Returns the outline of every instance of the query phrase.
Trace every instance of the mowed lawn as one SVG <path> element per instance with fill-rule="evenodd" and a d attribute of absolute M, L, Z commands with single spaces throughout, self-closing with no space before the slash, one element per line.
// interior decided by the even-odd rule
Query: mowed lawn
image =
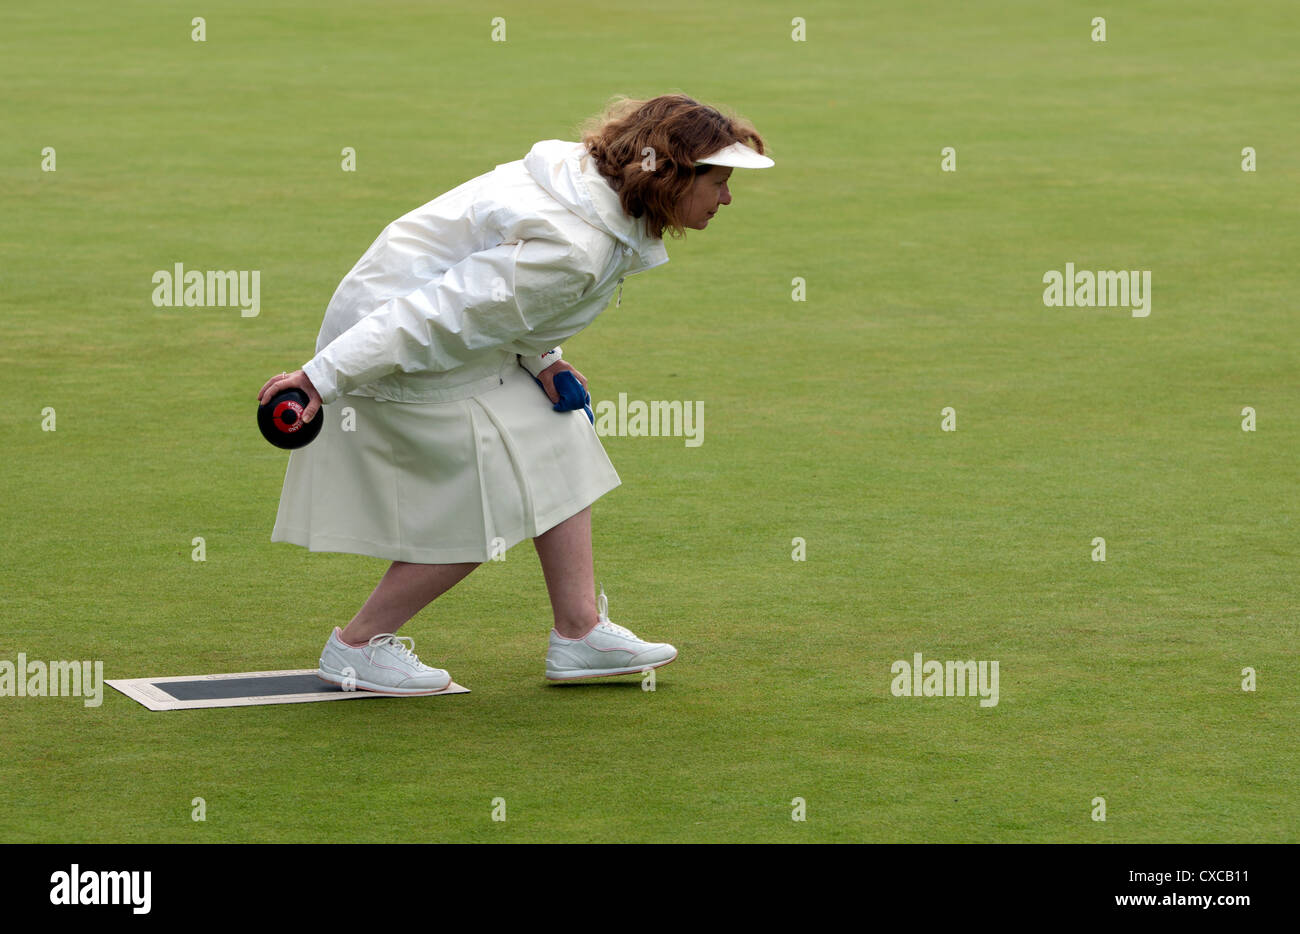
<path fill-rule="evenodd" d="M 553 688 L 542 677 L 550 605 L 530 542 L 485 566 L 403 628 L 420 654 L 472 689 L 466 696 L 151 713 L 108 687 L 98 708 L 73 697 L 0 697 L 0 841 L 679 841 L 1296 842 L 1300 816 L 1296 787 L 1298 507 L 1295 257 L 1300 254 L 1295 55 L 1300 29 L 1290 3 L 966 4 L 956 2 L 660 4 L 513 3 L 494 4 L 79 3 L 8 4 L 0 21 L 0 249 L 0 431 L 0 659 L 101 660 L 106 679 L 313 667 L 331 626 L 345 624 L 378 581 L 386 562 L 269 543 L 287 456 L 256 433 L 254 395 L 267 377 L 309 359 L 326 303 L 342 277 L 388 221 L 548 138 L 567 138 L 615 92 L 647 97 L 676 90 L 741 112 L 763 132 L 777 167 L 734 173 L 733 202 L 703 231 L 669 243 L 670 264 L 626 280 L 622 302 L 564 348 L 596 398 L 702 402 L 704 438 L 606 437 L 624 484 L 594 506 L 596 569 L 615 621 L 681 650 L 648 692 L 637 677 Z M 260 307 L 154 307 L 152 275 L 179 262 L 187 269 L 260 271 Z M 1150 315 L 1119 307 L 1045 307 L 1043 275 L 1076 268 L 1151 272 Z M 893 696 L 891 665 L 923 659 L 998 662 L 998 699 Z M 1093 16 L 1107 16 L 1105 43 L 1091 40 Z M 955 149 L 956 172 L 941 172 L 942 148 Z"/>

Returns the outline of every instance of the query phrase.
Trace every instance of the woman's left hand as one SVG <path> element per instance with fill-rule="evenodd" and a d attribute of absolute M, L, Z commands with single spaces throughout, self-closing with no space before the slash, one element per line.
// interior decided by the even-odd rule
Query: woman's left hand
<path fill-rule="evenodd" d="M 573 373 L 585 390 L 587 386 L 587 381 L 581 373 L 564 361 L 560 360 L 548 367 L 539 374 L 538 378 L 541 382 L 543 388 L 553 405 L 560 401 L 559 396 L 554 386 L 555 377 L 561 372 L 566 370 Z"/>

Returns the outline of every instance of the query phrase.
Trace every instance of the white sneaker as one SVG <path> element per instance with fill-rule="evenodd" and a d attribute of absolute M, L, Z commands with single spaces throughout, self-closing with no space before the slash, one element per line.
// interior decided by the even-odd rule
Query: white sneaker
<path fill-rule="evenodd" d="M 546 676 L 548 680 L 559 681 L 639 673 L 668 664 L 677 657 L 677 650 L 671 644 L 646 642 L 624 627 L 610 622 L 607 615 L 607 602 L 602 588 L 598 601 L 598 625 L 580 639 L 566 639 L 552 629 L 546 660 Z"/>
<path fill-rule="evenodd" d="M 342 686 L 346 690 L 361 690 L 394 695 L 418 695 L 438 693 L 450 685 L 451 679 L 448 672 L 425 665 L 413 652 L 413 639 L 388 633 L 374 636 L 363 647 L 352 647 L 341 641 L 341 628 L 335 627 L 321 654 L 318 676 L 321 680 Z"/>

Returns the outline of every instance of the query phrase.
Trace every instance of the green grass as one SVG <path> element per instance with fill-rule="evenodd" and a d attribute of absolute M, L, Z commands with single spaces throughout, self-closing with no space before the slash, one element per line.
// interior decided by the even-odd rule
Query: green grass
<path fill-rule="evenodd" d="M 160 3 L 10 5 L 0 30 L 0 197 L 1 535 L 0 658 L 103 659 L 107 678 L 312 666 L 330 626 L 348 620 L 381 575 L 385 562 L 269 543 L 285 462 L 254 430 L 255 393 L 267 376 L 306 361 L 332 290 L 386 222 L 549 137 L 565 138 L 611 94 L 682 91 L 753 118 L 779 164 L 771 172 L 736 172 L 733 203 L 705 231 L 668 245 L 672 263 L 627 281 L 622 302 L 564 348 L 600 398 L 703 400 L 704 445 L 668 438 L 605 438 L 624 484 L 594 507 L 596 562 L 615 620 L 682 650 L 648 693 L 637 679 L 554 688 L 541 679 L 549 609 L 536 556 L 526 542 L 474 574 L 408 625 L 421 654 L 473 689 L 464 697 L 152 713 L 108 688 L 98 709 L 73 698 L 0 698 L 0 841 L 696 841 L 1297 842 L 1297 457 L 1293 257 L 1300 254 L 1294 52 L 1300 28 L 1285 0 L 1230 11 L 1218 3 L 887 3 L 655 4 L 653 16 L 600 4 L 209 3 L 191 13 Z M 1151 269 L 1153 312 L 1043 307 L 1041 275 L 1068 262 L 1080 269 Z M 262 310 L 153 308 L 151 274 L 179 261 L 193 269 L 261 269 Z M 1000 661 L 1000 702 L 890 696 L 890 663 L 913 656 Z M 1108 42 L 1088 41 L 1092 16 L 1108 16 Z M 207 17 L 207 43 L 189 41 L 191 16 Z M 957 147 L 958 172 L 939 172 L 942 147 Z M 507 42 L 490 43 L 491 16 L 507 18 Z M 357 173 L 339 171 L 342 147 L 357 147 Z M 1240 171 L 1242 147 L 1257 148 L 1259 172 Z M 57 172 L 40 172 L 42 147 L 57 148 Z M 808 41 L 789 40 L 793 15 L 807 19 Z M 1257 409 L 1258 431 L 1240 430 L 1242 407 Z M 939 430 L 943 407 L 957 410 L 958 431 Z M 807 280 L 807 302 L 791 302 L 792 278 Z M 1258 670 L 1258 691 L 1240 690 L 1244 667 Z M 1089 819 L 1097 795 L 1107 798 L 1107 822 Z M 193 537 L 206 538 L 207 561 L 190 560 Z M 807 800 L 807 822 L 790 820 L 794 797 Z M 190 820 L 192 798 L 206 799 L 207 821 Z M 1096 536 L 1106 538 L 1106 563 L 1089 560 Z M 41 431 L 43 408 L 57 410 L 57 432 Z M 508 821 L 489 819 L 496 796 L 506 798 Z M 807 540 L 807 561 L 791 561 L 793 538 Z"/>

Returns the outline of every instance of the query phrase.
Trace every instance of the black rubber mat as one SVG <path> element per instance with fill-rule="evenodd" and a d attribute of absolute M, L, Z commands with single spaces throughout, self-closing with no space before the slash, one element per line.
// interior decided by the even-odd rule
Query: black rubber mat
<path fill-rule="evenodd" d="M 331 692 L 342 692 L 342 687 L 320 680 L 314 673 L 304 675 L 266 676 L 226 679 L 182 681 L 152 683 L 153 687 L 170 695 L 178 700 L 222 699 Z"/>

